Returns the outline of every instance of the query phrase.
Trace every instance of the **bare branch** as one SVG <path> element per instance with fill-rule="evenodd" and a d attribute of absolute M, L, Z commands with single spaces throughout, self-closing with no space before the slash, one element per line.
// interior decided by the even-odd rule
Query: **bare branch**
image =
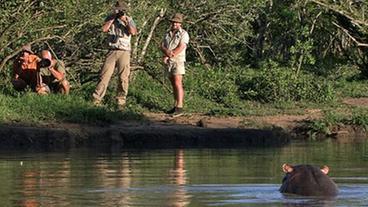
<path fill-rule="evenodd" d="M 353 24 L 360 28 L 363 26 L 368 26 L 368 22 L 359 20 L 356 19 L 345 12 L 337 9 L 324 3 L 317 0 L 310 0 L 313 2 L 326 8 L 342 15 L 349 19 Z"/>
<path fill-rule="evenodd" d="M 8 22 L 8 25 L 4 27 L 6 28 L 1 32 L 0 39 L 1 40 L 2 40 L 7 31 L 8 31 L 19 24 L 26 25 L 31 21 L 33 20 L 33 16 L 32 18 L 28 18 L 28 21 L 25 23 L 18 21 L 19 16 L 23 16 L 23 15 L 28 13 L 27 11 L 34 5 L 36 1 L 32 1 L 34 2 L 28 3 L 28 2 L 18 6 L 16 10 L 11 12 L 13 14 L 9 15 L 10 18 L 8 19 L 13 19 L 13 21 Z"/>
<path fill-rule="evenodd" d="M 314 19 L 310 30 L 309 32 L 310 36 L 314 31 L 316 24 L 316 23 L 318 19 L 322 13 L 322 11 L 318 13 Z"/>
<path fill-rule="evenodd" d="M 134 45 L 132 49 L 132 52 L 131 52 L 133 56 L 132 60 L 133 58 L 135 61 L 138 57 L 138 47 L 140 40 L 142 36 L 142 30 L 144 29 L 148 22 L 149 18 L 147 18 L 143 23 L 140 29 L 139 30 L 138 36 L 137 37 L 134 43 Z"/>
<path fill-rule="evenodd" d="M 188 21 L 189 24 L 195 25 L 201 22 L 206 21 L 209 19 L 217 17 L 219 15 L 223 14 L 225 10 L 228 13 L 230 13 L 238 11 L 239 9 L 235 7 L 228 6 L 224 6 L 222 7 L 218 7 L 221 8 L 217 10 L 212 12 L 201 14 L 198 19 L 194 22 L 192 22 Z"/>
<path fill-rule="evenodd" d="M 368 44 L 359 42 L 356 38 L 351 35 L 348 30 L 337 24 L 338 23 L 333 22 L 334 25 L 340 29 L 352 40 L 354 41 L 352 42 L 355 42 L 358 47 L 368 47 Z"/>
<path fill-rule="evenodd" d="M 138 64 L 142 63 L 143 60 L 146 53 L 146 51 L 151 40 L 154 32 L 158 24 L 159 24 L 166 12 L 166 9 L 161 9 L 159 14 L 154 21 L 149 34 L 142 49 L 142 51 L 140 57 L 138 59 Z"/>
<path fill-rule="evenodd" d="M 63 24 L 65 25 L 57 25 L 44 28 L 40 28 L 33 31 L 34 32 L 42 32 L 48 30 L 59 29 L 67 27 L 67 25 Z"/>

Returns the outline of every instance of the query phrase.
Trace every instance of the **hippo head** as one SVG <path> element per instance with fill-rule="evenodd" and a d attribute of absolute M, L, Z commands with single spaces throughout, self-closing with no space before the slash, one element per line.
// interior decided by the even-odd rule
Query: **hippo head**
<path fill-rule="evenodd" d="M 295 194 L 305 196 L 316 196 L 331 197 L 337 195 L 338 191 L 336 184 L 330 179 L 328 175 L 329 169 L 327 166 L 320 168 L 314 166 L 308 165 L 299 165 L 293 166 L 285 163 L 282 167 L 283 170 L 286 174 L 282 182 L 282 185 L 279 190 L 282 193 Z"/>

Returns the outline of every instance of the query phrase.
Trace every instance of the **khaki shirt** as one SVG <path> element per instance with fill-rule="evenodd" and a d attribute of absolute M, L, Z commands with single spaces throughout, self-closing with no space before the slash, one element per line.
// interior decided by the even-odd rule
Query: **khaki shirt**
<path fill-rule="evenodd" d="M 119 19 L 116 19 L 110 27 L 108 33 L 108 37 L 107 39 L 109 48 L 115 50 L 121 50 L 130 51 L 131 49 L 131 36 L 128 31 L 127 26 L 124 22 Z M 135 24 L 132 18 L 127 16 L 130 25 L 134 26 L 135 28 Z M 112 16 L 108 16 L 110 17 L 106 18 L 105 22 L 111 20 Z"/>
<path fill-rule="evenodd" d="M 65 66 L 63 62 L 59 61 L 58 60 L 54 67 L 54 69 L 62 73 L 64 73 L 64 79 L 66 75 L 66 73 Z M 49 76 L 50 76 L 51 78 L 52 74 L 47 67 L 43 68 L 40 68 L 40 75 L 44 77 Z"/>
<path fill-rule="evenodd" d="M 176 31 L 175 35 L 171 30 L 166 33 L 163 40 L 164 47 L 168 48 L 169 50 L 173 50 L 178 47 L 179 43 L 181 43 L 181 42 L 187 45 L 189 44 L 189 35 L 185 30 L 181 28 L 180 30 Z M 179 62 L 185 62 L 186 60 L 186 49 L 185 49 L 182 51 L 173 58 L 171 58 L 171 60 Z"/>

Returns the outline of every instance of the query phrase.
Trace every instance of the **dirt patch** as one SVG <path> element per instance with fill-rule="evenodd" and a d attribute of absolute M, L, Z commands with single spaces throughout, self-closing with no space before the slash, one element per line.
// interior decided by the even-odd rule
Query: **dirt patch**
<path fill-rule="evenodd" d="M 368 98 L 362 97 L 364 98 L 348 98 L 343 100 L 342 102 L 345 104 L 353 106 L 366 107 L 368 107 Z"/>
<path fill-rule="evenodd" d="M 166 115 L 161 113 L 146 113 L 144 114 L 148 119 L 155 123 L 159 123 L 197 126 L 205 128 L 253 128 L 274 127 L 278 127 L 283 129 L 289 131 L 303 124 L 307 121 L 313 120 L 321 118 L 322 114 L 320 110 L 316 109 L 311 110 L 305 110 L 304 115 L 285 115 L 263 116 L 237 117 L 208 116 L 201 114 L 188 114 L 184 116 L 173 119 Z"/>

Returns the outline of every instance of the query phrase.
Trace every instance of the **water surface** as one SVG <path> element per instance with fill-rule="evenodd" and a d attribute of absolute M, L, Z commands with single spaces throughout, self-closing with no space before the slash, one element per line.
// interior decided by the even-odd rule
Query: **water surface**
<path fill-rule="evenodd" d="M 322 142 L 308 143 L 297 142 L 281 148 L 223 149 L 182 149 L 160 150 L 129 150 L 118 152 L 99 152 L 84 149 L 77 149 L 62 153 L 58 152 L 27 153 L 23 152 L 0 152 L 0 206 L 134 206 L 368 206 L 368 141 L 353 143 L 341 143 L 331 140 Z M 330 176 L 339 185 L 340 193 L 336 198 L 328 200 L 314 198 L 290 196 L 286 197 L 278 192 L 283 174 L 281 168 L 282 163 L 326 165 L 330 166 Z"/>

